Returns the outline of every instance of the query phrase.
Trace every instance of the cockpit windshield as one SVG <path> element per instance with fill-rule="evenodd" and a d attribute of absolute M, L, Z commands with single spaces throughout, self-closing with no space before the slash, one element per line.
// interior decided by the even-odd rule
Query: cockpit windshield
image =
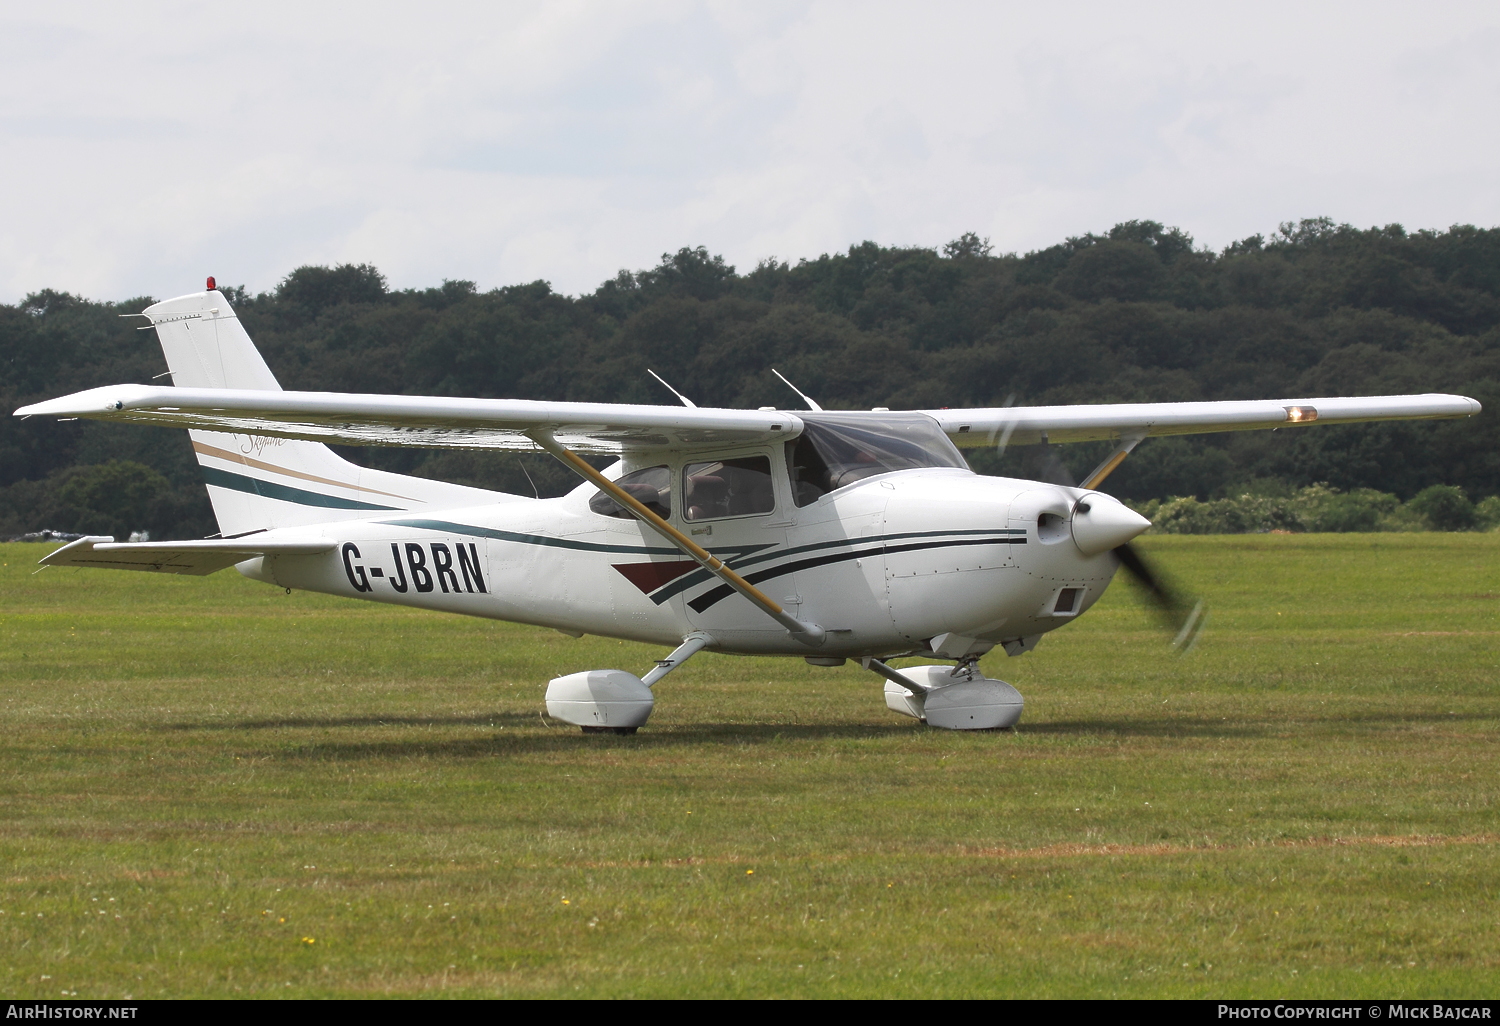
<path fill-rule="evenodd" d="M 797 439 L 786 443 L 786 454 L 796 506 L 806 506 L 822 495 L 867 477 L 893 471 L 923 468 L 967 468 L 966 461 L 933 419 L 917 413 L 885 413 L 879 416 L 820 413 L 800 413 L 805 429 Z"/>

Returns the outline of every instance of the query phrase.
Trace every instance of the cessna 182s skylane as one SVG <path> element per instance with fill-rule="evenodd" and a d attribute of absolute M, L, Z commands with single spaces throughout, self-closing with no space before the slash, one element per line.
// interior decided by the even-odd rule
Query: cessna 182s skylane
<path fill-rule="evenodd" d="M 1472 398 L 1436 395 L 888 412 L 802 412 L 621 405 L 283 391 L 211 278 L 208 290 L 155 304 L 144 311 L 164 350 L 174 386 L 114 385 L 36 404 L 15 413 L 188 427 L 222 534 L 199 541 L 121 543 L 95 536 L 74 541 L 43 558 L 43 564 L 205 575 L 233 565 L 245 576 L 274 585 L 674 646 L 643 678 L 615 669 L 585 671 L 551 680 L 545 699 L 550 715 L 592 731 L 634 732 L 652 712 L 652 686 L 701 649 L 804 657 L 817 666 L 853 659 L 884 677 L 889 708 L 953 730 L 1008 727 L 1021 716 L 1022 698 L 1011 686 L 978 673 L 977 658 L 997 645 L 1017 656 L 1092 607 L 1123 563 L 1162 598 L 1169 598 L 1128 544 L 1149 522 L 1094 487 L 1143 439 L 1152 436 L 1392 419 L 1467 417 L 1481 410 Z M 323 443 L 548 451 L 585 479 L 563 498 L 536 499 L 364 469 L 335 456 Z M 1077 487 L 975 475 L 959 447 L 1110 439 L 1114 452 Z M 953 664 L 899 669 L 886 663 L 894 655 L 927 655 Z M 620 461 L 601 473 L 578 453 L 616 453 Z M 1184 608 L 1181 639 L 1195 626 Z"/>

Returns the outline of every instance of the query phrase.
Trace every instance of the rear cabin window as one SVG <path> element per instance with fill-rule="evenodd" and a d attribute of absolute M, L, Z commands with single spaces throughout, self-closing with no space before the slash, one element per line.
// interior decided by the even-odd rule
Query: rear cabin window
<path fill-rule="evenodd" d="M 622 489 L 657 515 L 665 519 L 671 517 L 671 474 L 668 466 L 662 465 L 638 470 L 624 476 L 616 482 Z M 600 490 L 589 500 L 589 507 L 593 512 L 606 516 L 631 520 L 635 516 L 606 492 Z"/>
<path fill-rule="evenodd" d="M 685 519 L 691 521 L 769 513 L 774 509 L 774 491 L 769 457 L 751 456 L 726 460 L 688 464 L 684 470 L 684 499 Z"/>
<path fill-rule="evenodd" d="M 805 425 L 802 435 L 786 444 L 786 457 L 796 506 L 807 506 L 822 495 L 871 476 L 894 471 L 923 468 L 968 468 L 962 456 L 934 420 L 921 414 L 840 415 L 798 413 Z"/>

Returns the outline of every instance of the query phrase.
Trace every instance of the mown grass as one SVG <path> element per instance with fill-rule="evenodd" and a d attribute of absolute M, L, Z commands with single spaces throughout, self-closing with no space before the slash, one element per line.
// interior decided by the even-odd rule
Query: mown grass
<path fill-rule="evenodd" d="M 1426 534 L 1146 538 L 1150 553 L 1211 603 L 1212 624 L 1195 653 L 1175 659 L 1127 586 L 1117 585 L 1093 613 L 1022 658 L 987 657 L 984 668 L 1021 688 L 1028 711 L 1014 734 L 935 732 L 885 711 L 874 675 L 789 661 L 700 656 L 662 684 L 652 723 L 636 737 L 586 736 L 541 718 L 544 683 L 554 673 L 608 665 L 642 672 L 660 652 L 635 645 L 277 591 L 226 572 L 204 580 L 97 571 L 30 571 L 47 546 L 0 546 L 0 878 L 0 991 L 15 997 L 538 995 L 1492 996 L 1500 958 L 1496 727 L 1500 722 L 1500 536 Z"/>

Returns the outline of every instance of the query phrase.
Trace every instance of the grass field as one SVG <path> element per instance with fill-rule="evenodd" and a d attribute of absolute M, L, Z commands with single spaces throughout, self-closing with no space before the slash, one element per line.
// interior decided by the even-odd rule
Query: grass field
<path fill-rule="evenodd" d="M 986 657 L 984 669 L 1019 686 L 1028 708 L 1016 732 L 969 734 L 930 730 L 885 710 L 874 674 L 773 660 L 700 656 L 661 684 L 652 722 L 635 737 L 590 736 L 541 718 L 545 681 L 556 673 L 611 665 L 641 673 L 660 652 L 642 646 L 280 591 L 223 572 L 206 580 L 99 571 L 30 571 L 49 546 L 0 545 L 0 858 L 0 992 L 12 997 L 305 996 L 1494 996 L 1500 963 L 1500 744 L 1500 535 L 1148 537 L 1141 544 L 1210 603 L 1212 622 L 1195 653 L 1176 659 L 1123 582 L 1088 616 L 1022 658 Z"/>

